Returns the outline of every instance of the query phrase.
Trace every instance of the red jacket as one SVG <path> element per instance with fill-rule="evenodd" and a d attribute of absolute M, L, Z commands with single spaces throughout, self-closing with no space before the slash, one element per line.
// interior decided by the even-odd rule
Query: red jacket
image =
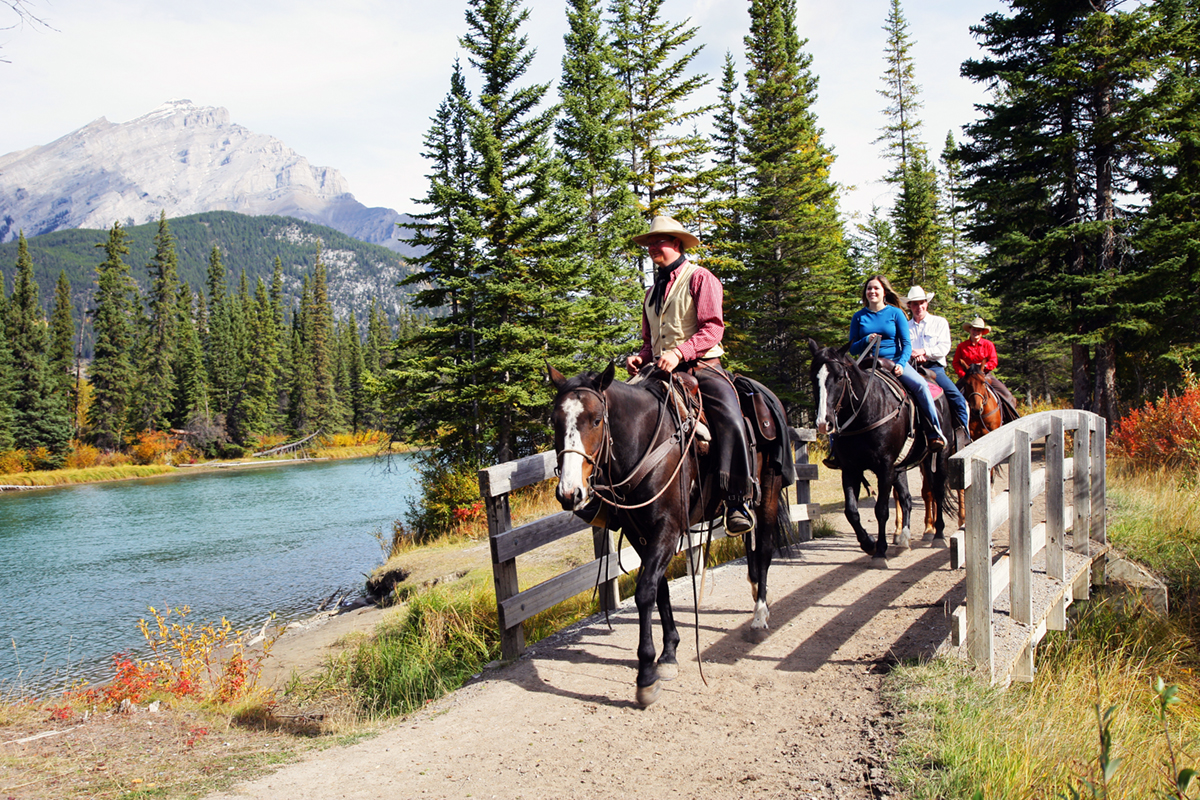
<path fill-rule="evenodd" d="M 993 343 L 981 337 L 977 344 L 972 344 L 969 339 L 962 342 L 957 346 L 953 360 L 953 368 L 960 378 L 964 377 L 967 368 L 973 364 L 982 364 L 985 372 L 990 372 L 996 369 L 998 362 L 997 352 Z"/>

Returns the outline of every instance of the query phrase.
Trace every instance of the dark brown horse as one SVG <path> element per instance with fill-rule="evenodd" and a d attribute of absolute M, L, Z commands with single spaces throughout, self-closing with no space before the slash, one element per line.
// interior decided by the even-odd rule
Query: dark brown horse
<path fill-rule="evenodd" d="M 920 462 L 935 512 L 932 545 L 947 546 L 944 534 L 947 499 L 945 488 L 947 462 L 954 449 L 953 437 L 940 452 L 930 451 L 916 421 L 913 402 L 899 385 L 891 385 L 884 369 L 865 370 L 847 355 L 848 346 L 838 349 L 823 347 L 809 338 L 812 360 L 810 369 L 817 406 L 817 431 L 830 433 L 831 447 L 841 468 L 846 517 L 854 529 L 861 548 L 872 557 L 872 566 L 886 567 L 887 545 L 888 497 L 896 490 L 898 513 L 904 517 L 897 544 L 902 549 L 909 547 L 912 501 L 904 471 Z M 858 508 L 859 492 L 867 470 L 875 474 L 878 482 L 875 512 L 879 532 L 873 541 L 862 525 Z M 936 402 L 942 431 L 951 430 L 949 405 L 943 395 Z"/>
<path fill-rule="evenodd" d="M 666 380 L 652 379 L 633 385 L 615 381 L 612 363 L 602 374 L 586 372 L 569 379 L 550 367 L 548 376 L 558 392 L 551 417 L 559 466 L 559 481 L 556 494 L 564 509 L 573 511 L 591 523 L 603 508 L 609 529 L 620 529 L 642 561 L 634 594 L 639 616 L 637 702 L 644 707 L 657 701 L 661 688 L 659 681 L 673 679 L 678 672 L 676 649 L 680 638 L 672 615 L 666 570 L 689 526 L 719 517 L 720 498 L 711 489 L 697 445 L 702 437 L 695 423 L 669 394 Z M 767 572 L 784 527 L 789 524 L 783 488 L 783 472 L 761 445 L 756 452 L 761 493 L 755 508 L 757 527 L 746 540 L 748 571 L 755 606 L 751 629 L 766 631 L 768 625 Z M 662 632 L 662 651 L 656 663 L 651 611 L 657 606 Z"/>

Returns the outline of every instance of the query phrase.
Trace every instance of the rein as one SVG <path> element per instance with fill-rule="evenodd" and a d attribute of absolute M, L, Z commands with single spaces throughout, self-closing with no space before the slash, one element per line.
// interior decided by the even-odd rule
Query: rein
<path fill-rule="evenodd" d="M 883 425 L 890 421 L 900 414 L 905 402 L 903 396 L 899 406 L 886 416 L 864 427 L 854 430 L 846 430 L 856 419 L 865 406 L 873 384 L 878 377 L 879 368 L 878 353 L 882 339 L 876 339 L 873 347 L 867 348 L 855 362 L 858 367 L 870 355 L 874 356 L 869 377 L 860 402 L 857 408 L 853 408 L 854 392 L 849 373 L 840 380 L 841 391 L 835 404 L 835 412 L 840 411 L 842 402 L 849 388 L 853 413 L 845 423 L 839 423 L 836 412 L 834 416 L 834 422 L 839 428 L 833 432 L 840 436 L 849 436 L 860 435 Z"/>
<path fill-rule="evenodd" d="M 670 394 L 659 408 L 655 431 L 649 442 L 657 440 L 664 427 L 667 411 L 664 406 L 678 414 L 676 432 L 655 447 L 649 449 L 625 478 L 610 485 L 595 484 L 593 471 L 592 491 L 596 498 L 610 507 L 620 510 L 636 510 L 652 504 L 662 496 L 680 473 L 687 451 L 693 444 L 697 431 L 696 422 L 702 408 L 697 408 L 696 416 L 685 415 L 677 410 Z M 680 450 L 681 456 L 675 468 L 660 490 L 649 499 L 639 504 L 625 504 L 618 501 L 618 490 L 635 488 L 676 447 Z M 599 397 L 604 409 L 602 424 L 605 430 L 604 438 L 594 457 L 581 451 L 565 450 L 561 452 L 577 452 L 593 462 L 599 471 L 610 475 L 613 455 L 607 398 L 601 393 L 585 387 L 579 391 L 591 391 Z M 677 392 L 673 385 L 668 384 L 668 392 Z M 611 498 L 603 496 L 602 491 L 611 494 Z"/>

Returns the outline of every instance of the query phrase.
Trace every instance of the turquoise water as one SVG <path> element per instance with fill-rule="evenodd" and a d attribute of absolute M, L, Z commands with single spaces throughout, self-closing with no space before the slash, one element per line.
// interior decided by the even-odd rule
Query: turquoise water
<path fill-rule="evenodd" d="M 176 475 L 143 480 L 0 494 L 0 688 L 42 688 L 111 676 L 111 655 L 138 649 L 145 643 L 136 625 L 151 605 L 160 610 L 188 605 L 192 610 L 186 621 L 201 624 L 227 617 L 236 627 L 258 629 L 272 611 L 284 621 L 314 613 L 318 605 L 337 590 L 361 591 L 365 578 L 384 558 L 376 533 L 390 535 L 393 520 L 403 518 L 417 487 L 409 455 L 393 458 L 390 468 L 379 460 L 359 459 Z"/>

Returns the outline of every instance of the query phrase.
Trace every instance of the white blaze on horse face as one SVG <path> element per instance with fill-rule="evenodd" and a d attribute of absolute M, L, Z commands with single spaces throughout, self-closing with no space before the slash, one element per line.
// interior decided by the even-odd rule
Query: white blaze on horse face
<path fill-rule="evenodd" d="M 827 390 L 827 381 L 829 374 L 828 365 L 822 365 L 819 370 L 817 376 L 817 382 L 819 395 L 817 406 L 817 417 L 816 421 L 818 433 L 827 434 L 830 420 L 827 419 L 827 403 L 828 399 Z"/>
<path fill-rule="evenodd" d="M 585 451 L 578 425 L 579 421 L 585 410 L 582 402 L 576 398 L 570 398 L 563 402 L 562 408 L 566 422 L 563 437 L 564 450 L 572 450 L 577 452 L 567 452 L 562 455 L 559 479 L 561 496 L 574 497 L 576 490 L 580 490 L 581 502 L 577 503 L 576 507 L 583 505 L 588 500 L 588 488 L 583 477 L 584 456 L 580 453 Z"/>

